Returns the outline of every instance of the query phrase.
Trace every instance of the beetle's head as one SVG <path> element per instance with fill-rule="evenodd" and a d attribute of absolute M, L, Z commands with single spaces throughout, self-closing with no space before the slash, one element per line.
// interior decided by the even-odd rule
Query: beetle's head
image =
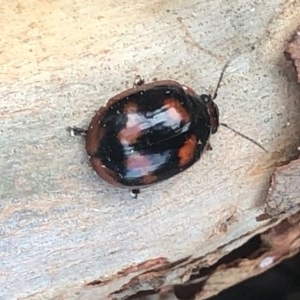
<path fill-rule="evenodd" d="M 204 95 L 200 95 L 201 100 L 206 104 L 206 108 L 210 119 L 211 133 L 213 134 L 217 132 L 219 125 L 219 111 L 217 105 L 215 104 L 211 95 L 207 95 L 203 94 Z"/>

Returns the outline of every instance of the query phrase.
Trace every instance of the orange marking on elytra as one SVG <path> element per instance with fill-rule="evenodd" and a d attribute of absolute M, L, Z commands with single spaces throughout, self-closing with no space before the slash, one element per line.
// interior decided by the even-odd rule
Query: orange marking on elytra
<path fill-rule="evenodd" d="M 152 174 L 147 175 L 143 176 L 142 181 L 143 184 L 147 185 L 152 183 L 156 181 L 157 181 L 157 176 Z"/>
<path fill-rule="evenodd" d="M 192 159 L 194 155 L 196 148 L 197 142 L 196 137 L 195 135 L 191 135 L 188 140 L 185 141 L 183 146 L 179 149 L 178 153 L 179 159 L 179 166 L 183 166 L 189 163 Z"/>
<path fill-rule="evenodd" d="M 127 115 L 128 119 L 126 125 L 123 129 L 119 131 L 118 135 L 118 139 L 120 140 L 122 144 L 127 144 L 131 145 L 137 142 L 138 137 L 140 137 L 142 133 L 139 122 L 137 121 L 135 122 L 131 120 L 131 116 L 133 116 L 137 113 L 138 109 L 138 107 L 136 103 L 132 102 L 129 102 L 124 105 L 123 112 Z"/>
<path fill-rule="evenodd" d="M 136 113 L 138 110 L 138 105 L 136 103 L 132 102 L 126 102 L 128 103 L 124 104 L 124 108 L 123 109 L 126 114 L 132 113 Z"/>
<path fill-rule="evenodd" d="M 119 131 L 118 135 L 118 139 L 120 140 L 122 144 L 127 144 L 131 145 L 137 142 L 138 137 L 140 137 L 142 133 L 142 132 L 139 125 L 135 125 L 131 127 L 126 127 Z"/>
<path fill-rule="evenodd" d="M 189 114 L 179 101 L 174 98 L 167 98 L 164 102 L 164 106 L 168 108 L 167 112 L 171 118 L 179 121 L 184 120 L 186 123 L 190 121 L 190 116 Z"/>

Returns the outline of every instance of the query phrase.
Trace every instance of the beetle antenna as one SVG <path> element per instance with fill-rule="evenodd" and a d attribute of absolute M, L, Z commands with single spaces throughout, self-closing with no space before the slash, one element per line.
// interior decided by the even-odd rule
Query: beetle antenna
<path fill-rule="evenodd" d="M 249 137 L 234 129 L 225 123 L 221 123 L 218 125 L 222 125 L 222 126 L 227 128 L 232 131 L 236 134 L 246 139 L 254 144 L 260 148 L 267 153 L 269 152 L 259 143 L 253 139 Z"/>
<path fill-rule="evenodd" d="M 215 90 L 212 97 L 212 100 L 215 100 L 217 97 L 218 90 L 220 87 L 221 83 L 223 79 L 224 74 L 228 66 L 231 61 L 231 59 L 227 61 L 223 68 L 219 77 L 219 79 Z"/>

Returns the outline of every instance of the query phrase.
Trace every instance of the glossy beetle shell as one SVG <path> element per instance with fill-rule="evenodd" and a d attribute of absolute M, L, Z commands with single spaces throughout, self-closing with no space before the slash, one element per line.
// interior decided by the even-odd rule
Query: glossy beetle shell
<path fill-rule="evenodd" d="M 218 111 L 210 95 L 197 95 L 193 90 L 174 81 L 158 81 L 127 90 L 115 96 L 108 101 L 105 107 L 101 107 L 93 118 L 88 130 L 86 140 L 86 149 L 90 157 L 91 165 L 98 175 L 106 181 L 114 185 L 136 187 L 153 184 L 171 177 L 181 172 L 191 166 L 199 159 L 207 144 L 210 134 L 216 132 L 218 127 Z"/>

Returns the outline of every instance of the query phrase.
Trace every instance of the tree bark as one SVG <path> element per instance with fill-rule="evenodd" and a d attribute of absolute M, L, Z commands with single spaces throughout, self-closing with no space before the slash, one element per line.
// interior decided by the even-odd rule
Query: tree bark
<path fill-rule="evenodd" d="M 278 164 L 288 161 L 296 155 L 299 144 L 300 119 L 299 87 L 295 81 L 295 74 L 283 55 L 287 39 L 296 27 L 300 14 L 299 1 L 285 0 L 251 3 L 236 1 L 133 1 L 118 0 L 58 1 L 29 0 L 21 2 L 0 1 L 1 26 L 0 59 L 0 137 L 1 141 L 0 166 L 2 173 L 0 181 L 1 210 L 0 253 L 1 268 L 0 299 L 125 299 L 144 291 L 152 292 L 166 287 L 184 283 L 202 268 L 212 266 L 221 258 L 253 237 L 274 225 L 273 217 L 259 222 L 257 218 L 265 213 L 266 201 L 271 175 Z M 222 127 L 210 140 L 213 150 L 205 152 L 199 162 L 183 173 L 169 180 L 144 189 L 137 200 L 132 200 L 127 189 L 117 189 L 101 181 L 91 169 L 84 147 L 84 138 L 69 136 L 67 126 L 87 127 L 95 111 L 111 97 L 132 85 L 135 76 L 140 75 L 149 83 L 155 78 L 175 80 L 188 85 L 200 94 L 206 94 L 215 89 L 222 67 L 230 58 L 230 65 L 225 74 L 216 101 L 220 111 L 220 120 L 260 143 L 267 149 L 266 153 L 249 141 Z M 276 215 L 276 223 L 282 219 Z"/>

